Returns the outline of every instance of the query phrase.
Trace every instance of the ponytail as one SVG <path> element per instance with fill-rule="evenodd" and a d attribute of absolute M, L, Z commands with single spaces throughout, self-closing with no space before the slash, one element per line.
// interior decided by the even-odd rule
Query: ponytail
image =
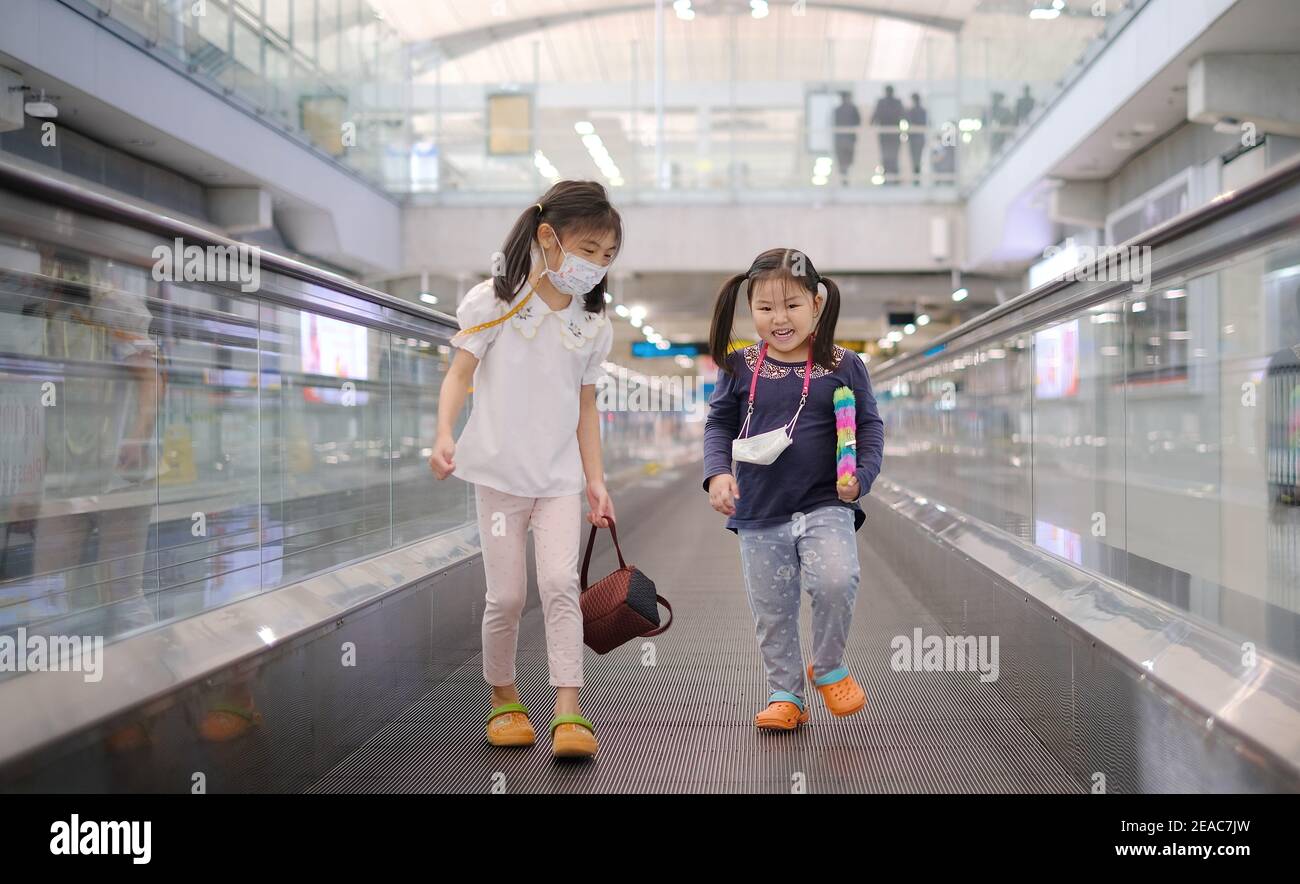
<path fill-rule="evenodd" d="M 535 204 L 524 211 L 515 222 L 508 234 L 502 250 L 503 259 L 498 267 L 494 261 L 494 288 L 496 297 L 510 304 L 522 288 L 532 268 L 532 243 L 536 241 L 542 210 L 540 204 Z"/>

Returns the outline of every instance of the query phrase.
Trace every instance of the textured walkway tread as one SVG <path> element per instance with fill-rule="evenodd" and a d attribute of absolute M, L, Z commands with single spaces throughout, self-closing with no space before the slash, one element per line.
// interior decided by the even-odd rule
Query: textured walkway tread
<path fill-rule="evenodd" d="M 847 719 L 834 719 L 814 695 L 811 723 L 795 733 L 758 732 L 751 720 L 767 696 L 741 575 L 737 540 L 711 509 L 689 470 L 658 488 L 632 521 L 622 509 L 620 538 L 629 559 L 650 574 L 673 603 L 677 618 L 670 632 L 655 641 L 655 666 L 643 666 L 640 642 L 603 656 L 587 652 L 582 711 L 595 723 L 601 751 L 593 762 L 553 762 L 545 739 L 529 749 L 498 749 L 485 743 L 482 725 L 489 703 L 477 656 L 375 735 L 312 788 L 319 792 L 490 792 L 500 773 L 508 792 L 682 793 L 789 792 L 798 773 L 810 793 L 1080 792 L 1082 788 L 1011 711 L 992 685 L 981 683 L 976 673 L 895 673 L 889 668 L 890 640 L 920 627 L 927 636 L 944 632 L 870 548 L 870 522 L 858 534 L 863 577 L 846 662 L 868 695 L 868 709 Z M 542 738 L 552 705 L 540 611 L 526 613 L 519 645 L 519 688 Z M 810 611 L 805 595 L 800 635 L 808 656 Z M 617 565 L 608 553 L 592 564 L 592 574 L 605 573 Z"/>

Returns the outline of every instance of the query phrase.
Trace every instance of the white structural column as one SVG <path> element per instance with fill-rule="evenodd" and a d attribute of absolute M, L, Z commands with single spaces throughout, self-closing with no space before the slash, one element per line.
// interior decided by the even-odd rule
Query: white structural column
<path fill-rule="evenodd" d="M 665 37 L 665 0 L 656 0 L 655 11 L 656 41 L 655 64 L 655 97 L 656 131 L 655 164 L 656 186 L 661 189 L 667 189 L 670 185 L 665 139 L 665 84 L 666 80 Z"/>

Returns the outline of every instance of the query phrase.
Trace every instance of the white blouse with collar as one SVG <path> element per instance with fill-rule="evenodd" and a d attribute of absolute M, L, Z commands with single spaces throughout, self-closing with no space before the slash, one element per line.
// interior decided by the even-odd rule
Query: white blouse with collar
<path fill-rule="evenodd" d="M 508 493 L 528 497 L 565 496 L 583 491 L 584 479 L 577 433 L 581 386 L 596 383 L 605 373 L 602 366 L 612 347 L 613 328 L 605 313 L 587 313 L 580 297 L 571 297 L 568 306 L 552 311 L 536 292 L 508 321 L 468 335 L 459 331 L 450 342 L 472 353 L 480 360 L 474 374 L 471 414 L 456 444 L 454 476 Z M 504 315 L 529 292 L 526 284 L 510 305 L 496 298 L 491 278 L 471 288 L 455 312 L 462 330 Z"/>

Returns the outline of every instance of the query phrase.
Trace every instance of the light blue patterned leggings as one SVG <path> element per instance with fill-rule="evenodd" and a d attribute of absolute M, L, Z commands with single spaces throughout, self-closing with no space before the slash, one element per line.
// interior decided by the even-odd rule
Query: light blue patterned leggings
<path fill-rule="evenodd" d="M 852 508 L 833 504 L 798 515 L 775 527 L 738 530 L 745 582 L 771 694 L 769 701 L 787 700 L 805 708 L 805 666 L 801 655 L 798 627 L 801 588 L 809 593 L 812 602 L 814 675 L 820 680 L 825 676 L 838 677 L 855 602 L 860 573 Z"/>

